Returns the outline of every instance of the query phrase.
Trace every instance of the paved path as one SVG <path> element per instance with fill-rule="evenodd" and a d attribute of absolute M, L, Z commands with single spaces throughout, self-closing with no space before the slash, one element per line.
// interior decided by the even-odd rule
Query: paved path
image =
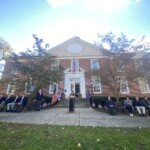
<path fill-rule="evenodd" d="M 69 113 L 67 112 L 67 108 L 52 108 L 46 110 L 36 111 L 20 113 L 16 113 L 0 112 L 0 122 L 14 122 L 21 123 L 40 124 L 59 125 L 64 125 L 83 126 L 98 126 L 111 127 L 109 126 L 116 127 L 150 127 L 150 118 L 149 116 L 145 117 L 141 117 L 137 116 L 131 117 L 127 115 L 122 115 L 112 116 L 106 113 L 96 111 L 91 108 L 76 108 L 76 112 L 74 113 Z"/>

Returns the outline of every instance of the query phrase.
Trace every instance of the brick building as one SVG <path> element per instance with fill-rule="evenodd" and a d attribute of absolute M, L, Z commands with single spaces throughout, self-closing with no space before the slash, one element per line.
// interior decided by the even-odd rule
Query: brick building
<path fill-rule="evenodd" d="M 111 95 L 111 94 L 108 88 L 105 86 L 101 84 L 100 80 L 95 80 L 94 76 L 90 78 L 86 76 L 86 71 L 93 68 L 98 69 L 104 64 L 106 58 L 100 50 L 99 48 L 94 45 L 82 40 L 78 37 L 74 37 L 56 46 L 49 51 L 50 54 L 55 55 L 57 56 L 57 60 L 54 65 L 53 63 L 52 66 L 62 65 L 65 68 L 64 73 L 64 80 L 59 82 L 60 83 L 51 84 L 48 89 L 47 88 L 49 95 L 53 93 L 54 88 L 61 92 L 65 91 L 66 95 L 69 95 L 71 89 L 73 89 L 75 93 L 79 93 L 83 96 L 81 97 L 86 97 L 86 91 L 87 87 L 91 87 L 92 90 L 95 96 L 96 95 L 106 96 Z M 122 95 L 127 96 L 127 95 L 132 96 L 130 95 L 135 96 L 137 95 L 142 97 L 146 96 L 150 97 L 150 81 L 143 79 L 138 78 L 136 82 L 132 88 L 126 84 L 126 88 L 122 91 Z M 9 84 L 6 90 L 5 88 L 6 94 L 11 93 L 13 92 L 9 89 L 14 89 Z M 6 68 L 11 68 L 11 64 L 12 63 L 8 62 L 6 64 Z M 10 74 L 10 72 L 6 74 Z"/>

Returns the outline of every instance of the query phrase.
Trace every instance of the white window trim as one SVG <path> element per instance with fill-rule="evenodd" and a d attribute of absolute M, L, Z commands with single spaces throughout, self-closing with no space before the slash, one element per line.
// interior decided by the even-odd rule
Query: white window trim
<path fill-rule="evenodd" d="M 97 77 L 92 77 L 93 84 L 92 87 L 92 91 L 94 94 L 98 94 L 102 93 L 102 89 L 101 80 L 100 79 L 96 79 L 99 81 L 100 92 L 94 92 L 94 81 L 96 78 Z"/>
<path fill-rule="evenodd" d="M 147 89 L 149 90 L 146 92 L 142 92 L 142 89 L 140 83 L 140 78 L 138 78 L 139 85 L 140 87 L 141 93 L 150 93 L 150 88 L 147 80 L 145 78 Z"/>
<path fill-rule="evenodd" d="M 10 93 L 9 92 L 11 85 L 9 82 L 7 89 L 6 94 L 14 94 L 16 92 Z M 14 92 L 15 90 L 15 84 L 14 86 Z"/>
<path fill-rule="evenodd" d="M 60 64 L 58 63 L 60 63 L 59 60 L 54 60 L 56 61 L 52 62 L 51 67 L 52 71 L 55 67 L 59 67 Z M 56 64 L 58 65 L 55 65 Z"/>
<path fill-rule="evenodd" d="M 117 65 L 117 72 L 125 72 L 125 66 L 123 64 L 120 69 Z"/>
<path fill-rule="evenodd" d="M 98 68 L 96 69 L 101 69 L 100 68 L 99 60 L 97 59 L 92 59 L 91 62 L 91 69 L 94 69 L 96 68 L 93 68 L 92 63 L 94 61 L 98 61 Z"/>
<path fill-rule="evenodd" d="M 52 84 L 53 86 L 55 85 L 51 83 L 49 86 L 49 94 L 53 94 L 54 91 L 51 91 L 52 88 Z M 56 91 L 58 91 L 58 84 L 56 84 Z"/>
<path fill-rule="evenodd" d="M 129 88 L 127 80 L 125 83 L 127 88 L 127 92 L 121 91 L 121 87 L 120 89 L 120 93 L 125 94 L 129 94 Z"/>

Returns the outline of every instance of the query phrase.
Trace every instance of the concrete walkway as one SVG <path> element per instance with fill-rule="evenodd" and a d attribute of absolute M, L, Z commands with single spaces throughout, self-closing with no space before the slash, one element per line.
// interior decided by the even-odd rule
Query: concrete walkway
<path fill-rule="evenodd" d="M 91 108 L 76 108 L 76 109 L 75 113 L 68 113 L 68 109 L 66 108 L 53 108 L 45 110 L 28 112 L 18 113 L 0 112 L 0 122 L 15 122 L 20 123 L 39 124 L 59 125 L 64 125 L 83 126 L 94 126 L 113 127 L 150 127 L 150 116 L 144 117 L 135 116 L 131 117 L 127 115 L 122 115 L 112 116 L 106 113 L 96 111 Z"/>

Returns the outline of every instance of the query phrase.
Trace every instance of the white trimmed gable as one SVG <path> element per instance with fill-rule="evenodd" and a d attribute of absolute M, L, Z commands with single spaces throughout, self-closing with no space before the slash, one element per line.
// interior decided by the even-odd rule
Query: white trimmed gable
<path fill-rule="evenodd" d="M 48 53 L 52 54 L 53 55 L 58 56 L 56 57 L 60 59 L 62 58 L 69 59 L 75 57 L 82 58 L 80 57 L 85 58 L 87 57 L 88 58 L 97 57 L 101 55 L 102 55 L 102 53 L 99 48 L 94 45 L 91 44 L 85 41 L 84 41 L 77 37 L 74 37 L 70 39 L 49 50 Z M 76 49 L 79 49 L 75 52 L 72 52 Z"/>

